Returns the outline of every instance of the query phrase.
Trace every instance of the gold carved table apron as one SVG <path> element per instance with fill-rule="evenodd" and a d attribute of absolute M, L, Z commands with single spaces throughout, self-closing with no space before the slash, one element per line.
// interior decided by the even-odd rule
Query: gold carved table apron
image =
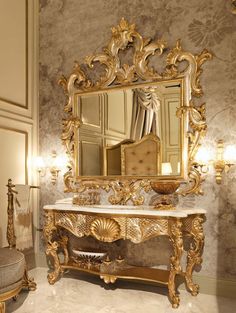
<path fill-rule="evenodd" d="M 199 286 L 193 283 L 192 277 L 193 269 L 196 264 L 201 264 L 202 260 L 201 256 L 204 244 L 204 236 L 202 224 L 205 219 L 205 210 L 180 210 L 172 211 L 136 210 L 120 210 L 113 209 L 111 205 L 109 210 L 88 208 L 64 204 L 56 205 L 48 205 L 44 207 L 45 216 L 44 233 L 46 240 L 46 254 L 53 258 L 53 271 L 48 274 L 48 282 L 53 285 L 65 269 L 75 269 L 97 275 L 107 283 L 114 283 L 118 278 L 123 279 L 133 279 L 152 282 L 167 286 L 169 293 L 169 297 L 173 307 L 178 308 L 180 299 L 176 291 L 176 275 L 180 275 L 184 277 L 187 288 L 193 295 L 197 295 L 199 290 Z M 170 269 L 168 270 L 144 267 L 135 267 L 117 268 L 113 272 L 109 270 L 111 260 L 105 261 L 102 265 L 89 263 L 85 265 L 75 261 L 69 254 L 68 249 L 68 237 L 62 229 L 65 229 L 77 237 L 92 236 L 100 241 L 107 242 L 111 242 L 121 239 L 125 240 L 127 239 L 137 244 L 158 236 L 168 236 L 172 245 L 172 253 L 170 259 Z M 186 267 L 183 269 L 181 265 L 181 260 L 184 251 L 183 247 L 183 243 L 185 236 L 190 237 L 192 241 L 187 251 L 187 260 Z M 58 255 L 58 251 L 63 251 L 64 257 L 64 261 L 60 262 Z"/>

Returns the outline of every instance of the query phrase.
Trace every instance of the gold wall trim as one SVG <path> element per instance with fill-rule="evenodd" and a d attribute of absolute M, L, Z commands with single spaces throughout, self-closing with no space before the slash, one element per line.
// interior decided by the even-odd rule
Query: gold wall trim
<path fill-rule="evenodd" d="M 25 42 L 25 63 L 26 61 L 25 68 L 25 85 L 26 83 L 25 90 L 25 105 L 23 104 L 18 103 L 5 98 L 0 97 L 0 101 L 2 101 L 8 104 L 23 108 L 27 110 L 28 108 L 28 99 L 29 83 L 28 79 L 29 79 L 28 75 L 29 67 L 29 59 L 28 55 L 29 55 L 28 47 L 29 43 L 28 36 L 28 29 L 29 25 L 28 22 L 29 14 L 28 9 L 29 5 L 28 4 L 28 0 L 25 0 Z"/>
<path fill-rule="evenodd" d="M 201 184 L 202 180 L 201 173 L 196 167 L 194 161 L 194 157 L 207 128 L 205 114 L 205 104 L 199 106 L 194 104 L 193 97 L 202 97 L 203 91 L 200 82 L 200 78 L 202 71 L 202 64 L 213 57 L 212 53 L 205 49 L 199 54 L 195 55 L 183 49 L 180 40 L 177 40 L 175 47 L 168 51 L 166 57 L 166 62 L 164 66 L 163 71 L 159 72 L 149 66 L 149 57 L 153 56 L 157 57 L 165 53 L 168 47 L 166 42 L 162 39 L 151 41 L 151 39 L 145 39 L 135 30 L 135 24 L 129 24 L 123 17 L 118 26 L 112 28 L 112 34 L 111 39 L 107 46 L 102 53 L 85 57 L 85 63 L 81 66 L 76 62 L 73 70 L 68 79 L 63 76 L 59 81 L 67 97 L 67 102 L 64 107 L 67 117 L 63 123 L 62 141 L 66 147 L 70 162 L 69 170 L 64 177 L 66 192 L 77 192 L 83 188 L 84 180 L 88 180 L 90 177 L 82 178 L 75 175 L 78 164 L 77 157 L 78 153 L 77 132 L 81 122 L 76 114 L 76 109 L 74 103 L 74 95 L 84 94 L 96 91 L 101 92 L 110 88 L 121 88 L 133 86 L 145 82 L 150 84 L 173 79 L 182 79 L 185 85 L 190 87 L 190 96 L 185 92 L 183 105 L 177 110 L 177 115 L 181 120 L 184 130 L 184 134 L 188 133 L 188 138 L 183 138 L 184 142 L 188 141 L 188 150 L 186 146 L 186 152 L 182 152 L 182 160 L 187 163 L 187 169 L 184 171 L 188 174 L 187 184 L 179 190 L 179 194 L 186 195 L 190 193 L 197 194 L 202 194 Z M 142 177 L 133 177 L 130 183 L 128 178 L 117 177 L 119 188 L 114 188 L 115 183 L 111 177 L 106 177 L 107 182 L 105 189 L 115 191 L 114 197 L 117 198 L 117 189 L 119 189 L 119 197 L 124 204 L 127 197 L 127 193 L 124 188 L 133 186 L 135 180 L 135 186 L 142 185 Z M 85 67 L 92 69 L 96 62 L 106 67 L 104 72 L 96 82 L 86 75 Z M 133 65 L 122 64 L 118 54 L 120 50 L 128 49 L 132 44 L 133 48 Z M 97 185 L 104 189 L 104 181 L 102 177 L 97 178 L 92 177 L 90 181 L 91 186 Z M 187 62 L 188 66 L 182 71 L 179 68 L 179 64 L 183 61 Z M 184 123 L 188 121 L 188 129 L 185 129 Z M 110 197 L 110 203 L 114 202 L 114 198 Z M 99 179 L 103 180 L 103 184 L 100 184 Z M 136 187 L 139 191 L 143 187 Z M 127 201 L 133 197 L 130 195 Z M 138 202 L 141 205 L 143 200 Z M 136 199 L 133 203 L 137 203 Z"/>

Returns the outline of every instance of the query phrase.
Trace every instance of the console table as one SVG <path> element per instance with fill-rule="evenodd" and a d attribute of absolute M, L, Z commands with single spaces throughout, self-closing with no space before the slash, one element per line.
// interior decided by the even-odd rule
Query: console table
<path fill-rule="evenodd" d="M 171 211 L 158 211 L 149 206 L 131 206 L 111 205 L 83 206 L 61 203 L 62 204 L 48 205 L 44 206 L 45 220 L 44 229 L 44 233 L 46 240 L 46 254 L 52 256 L 54 263 L 54 267 L 52 272 L 48 274 L 48 282 L 53 285 L 65 269 L 73 269 L 97 275 L 107 283 L 113 283 L 118 279 L 132 279 L 146 281 L 161 284 L 167 287 L 169 291 L 169 297 L 173 307 L 178 308 L 180 299 L 176 292 L 176 287 L 175 283 L 176 275 L 180 275 L 184 277 L 188 289 L 193 296 L 198 294 L 199 286 L 193 283 L 192 274 L 195 265 L 202 262 L 201 256 L 204 244 L 204 236 L 202 224 L 205 219 L 205 215 L 206 211 L 202 209 L 178 209 Z M 77 237 L 92 236 L 100 241 L 107 242 L 112 242 L 120 239 L 129 240 L 137 244 L 157 236 L 168 236 L 172 245 L 173 250 L 170 260 L 170 270 L 152 268 L 129 266 L 122 258 L 112 261 L 108 258 L 101 260 L 93 259 L 89 259 L 82 261 L 72 256 L 68 249 L 68 235 L 61 230 L 65 229 Z M 183 254 L 183 242 L 186 236 L 191 237 L 192 242 L 187 252 L 187 261 L 185 270 L 181 265 L 181 258 Z M 63 250 L 64 260 L 61 262 L 58 255 L 59 250 Z"/>

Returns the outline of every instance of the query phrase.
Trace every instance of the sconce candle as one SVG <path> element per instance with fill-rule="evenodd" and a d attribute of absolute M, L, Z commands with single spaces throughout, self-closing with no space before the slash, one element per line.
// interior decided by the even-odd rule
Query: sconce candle
<path fill-rule="evenodd" d="M 41 174 L 39 175 L 43 175 L 46 173 L 42 173 L 45 171 L 46 166 L 44 161 L 42 157 L 37 156 L 37 157 L 34 158 L 33 163 L 34 168 L 38 170 L 37 171 Z"/>

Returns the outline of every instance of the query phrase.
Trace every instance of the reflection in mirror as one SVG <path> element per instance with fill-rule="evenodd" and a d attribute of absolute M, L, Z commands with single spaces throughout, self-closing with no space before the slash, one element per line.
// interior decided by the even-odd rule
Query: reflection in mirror
<path fill-rule="evenodd" d="M 136 87 L 123 87 L 123 89 L 112 89 L 100 92 L 81 95 L 77 95 L 77 105 L 78 114 L 82 122 L 82 126 L 78 129 L 79 135 L 79 176 L 117 176 L 121 175 L 142 176 L 171 175 L 176 175 L 180 174 L 181 155 L 181 121 L 176 115 L 176 110 L 181 104 L 182 95 L 181 81 L 169 81 L 151 85 L 143 85 Z"/>

